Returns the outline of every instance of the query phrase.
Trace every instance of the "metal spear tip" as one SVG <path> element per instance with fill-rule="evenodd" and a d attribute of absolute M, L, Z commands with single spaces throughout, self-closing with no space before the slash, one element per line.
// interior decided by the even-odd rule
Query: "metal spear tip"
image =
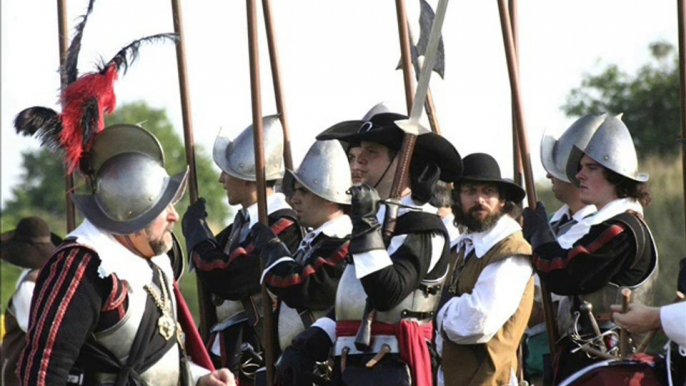
<path fill-rule="evenodd" d="M 410 119 L 405 119 L 403 120 L 399 120 L 394 122 L 404 133 L 413 135 L 417 136 L 431 132 L 431 131 L 418 122 L 414 122 Z"/>

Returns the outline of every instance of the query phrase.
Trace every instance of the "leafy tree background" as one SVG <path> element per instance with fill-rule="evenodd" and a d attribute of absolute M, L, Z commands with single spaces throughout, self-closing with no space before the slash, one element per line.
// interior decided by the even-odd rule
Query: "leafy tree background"
<path fill-rule="evenodd" d="M 42 149 L 23 153 L 21 182 L 12 189 L 14 198 L 6 201 L 5 206 L 0 213 L 2 232 L 14 229 L 21 218 L 29 216 L 39 216 L 46 220 L 55 234 L 62 236 L 66 235 L 66 217 L 63 157 L 48 150 Z M 116 112 L 106 118 L 106 125 L 121 123 L 138 124 L 153 133 L 159 140 L 165 151 L 166 170 L 172 175 L 181 172 L 186 166 L 185 149 L 181 138 L 173 128 L 164 110 L 152 108 L 143 102 L 136 102 L 119 106 Z M 209 221 L 216 233 L 227 223 L 230 212 L 224 189 L 218 182 L 219 172 L 207 151 L 196 145 L 196 163 L 199 194 L 207 200 Z M 1 264 L 2 268 L 2 313 L 13 291 L 20 270 L 9 264 Z M 195 275 L 186 273 L 181 284 L 182 290 L 192 310 L 197 309 L 197 296 L 195 290 Z M 182 217 L 189 203 L 189 195 L 188 194 L 175 206 Z M 77 191 L 84 189 L 82 179 L 75 175 L 75 183 Z M 175 228 L 175 233 L 184 244 L 180 222 Z M 77 226 L 82 219 L 77 210 Z"/>

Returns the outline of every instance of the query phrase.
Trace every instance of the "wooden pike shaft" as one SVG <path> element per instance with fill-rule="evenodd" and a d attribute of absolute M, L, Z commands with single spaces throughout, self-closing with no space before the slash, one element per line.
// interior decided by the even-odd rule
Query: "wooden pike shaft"
<path fill-rule="evenodd" d="M 407 23 L 407 14 L 404 0 L 396 0 L 396 9 L 401 51 L 401 55 L 406 102 L 408 115 L 410 114 L 412 107 L 414 96 L 414 80 L 412 74 L 412 65 L 410 44 L 409 31 Z"/>
<path fill-rule="evenodd" d="M 185 151 L 187 164 L 189 166 L 188 189 L 191 203 L 196 202 L 199 197 L 197 179 L 197 172 L 195 159 L 193 129 L 187 71 L 187 66 L 185 50 L 185 37 L 183 25 L 183 15 L 179 0 L 172 0 L 173 23 L 175 32 L 179 37 L 179 41 L 176 46 L 177 66 L 177 70 L 179 82 L 183 125 Z M 209 337 L 209 330 L 217 321 L 216 313 L 211 301 L 211 293 L 204 287 L 204 283 L 200 280 L 196 280 L 196 285 L 200 318 L 200 332 L 202 339 L 206 342 Z"/>
<path fill-rule="evenodd" d="M 628 356 L 629 350 L 629 336 L 628 331 L 624 328 L 620 328 L 619 354 L 620 359 L 624 359 Z M 620 292 L 622 297 L 622 313 L 626 313 L 631 299 L 631 290 L 628 288 L 622 288 Z"/>
<path fill-rule="evenodd" d="M 290 134 L 283 92 L 282 82 L 276 38 L 271 5 L 271 0 L 263 0 L 263 11 L 265 22 L 270 59 L 271 69 L 277 110 L 282 124 L 284 140 L 284 164 L 287 169 L 294 170 L 292 156 Z"/>
<path fill-rule="evenodd" d="M 523 182 L 522 171 L 522 162 L 519 145 L 519 141 L 517 133 L 517 123 L 514 111 L 514 103 L 512 103 L 512 125 L 513 147 L 513 179 L 515 183 L 521 186 Z M 518 51 L 519 46 L 518 35 L 518 23 L 517 0 L 509 0 L 509 8 L 513 40 L 513 46 L 516 54 Z M 518 55 L 516 55 L 517 59 L 518 61 Z"/>
<path fill-rule="evenodd" d="M 677 0 L 678 10 L 677 16 L 678 20 L 679 60 L 680 88 L 681 142 L 683 183 L 684 197 L 686 201 L 686 29 L 685 25 L 686 19 L 686 0 Z M 686 206 L 684 214 L 686 219 Z"/>
<path fill-rule="evenodd" d="M 510 81 L 513 97 L 513 108 L 516 120 L 517 136 L 519 140 L 519 147 L 525 180 L 528 204 L 531 209 L 536 208 L 537 204 L 537 199 L 533 177 L 524 116 L 519 81 L 519 73 L 511 27 L 509 11 L 505 0 L 498 0 L 501 25 Z M 558 334 L 552 303 L 551 295 L 544 282 L 541 282 L 541 292 L 549 344 L 551 353 L 555 353 L 555 346 L 558 339 Z"/>
<path fill-rule="evenodd" d="M 264 145 L 264 134 L 262 120 L 260 74 L 256 0 L 246 0 L 247 10 L 251 91 L 252 101 L 252 113 L 254 136 L 255 163 L 258 205 L 258 214 L 259 220 L 263 225 L 268 225 L 267 211 Z M 264 339 L 263 343 L 267 380 L 267 384 L 272 386 L 274 378 L 274 360 L 273 317 L 272 301 L 263 282 L 261 288 L 263 302 L 263 333 Z M 264 270 L 264 262 L 260 258 L 260 270 Z"/>
<path fill-rule="evenodd" d="M 60 60 L 60 66 L 63 67 L 67 59 L 68 41 L 68 31 L 66 17 L 66 0 L 57 0 L 58 22 L 58 36 Z M 69 197 L 69 193 L 74 189 L 74 178 L 72 173 L 69 173 L 68 169 L 65 166 L 65 188 L 66 210 L 67 233 L 68 233 L 75 229 L 75 208 L 74 204 Z M 61 87 L 65 88 L 67 84 L 66 74 L 61 70 Z"/>

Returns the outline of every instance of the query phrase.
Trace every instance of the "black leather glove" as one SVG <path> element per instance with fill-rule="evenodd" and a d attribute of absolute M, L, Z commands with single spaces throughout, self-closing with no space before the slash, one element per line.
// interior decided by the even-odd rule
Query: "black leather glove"
<path fill-rule="evenodd" d="M 332 344 L 333 345 L 327 333 L 319 327 L 310 327 L 295 338 L 292 344 L 284 352 L 277 362 L 276 367 L 275 376 L 277 385 L 312 386 L 314 377 L 314 369 L 316 365 L 316 361 L 327 361 Z"/>
<path fill-rule="evenodd" d="M 217 245 L 217 242 L 212 231 L 207 224 L 207 220 L 206 203 L 204 198 L 199 198 L 196 202 L 190 205 L 187 209 L 182 220 L 182 228 L 183 234 L 186 240 L 186 245 L 189 255 L 198 244 L 209 239 Z"/>
<path fill-rule="evenodd" d="M 441 171 L 440 167 L 430 161 L 423 169 L 417 178 L 412 181 L 412 198 L 418 205 L 423 205 L 430 201 L 433 196 L 435 186 L 439 179 Z"/>
<path fill-rule="evenodd" d="M 523 223 L 524 221 L 523 232 L 524 236 L 531 245 L 533 249 L 535 249 L 544 244 L 557 241 L 556 236 L 551 227 L 548 221 L 548 215 L 545 206 L 542 202 L 537 202 L 536 210 L 526 207 L 523 212 Z"/>
<path fill-rule="evenodd" d="M 281 257 L 287 256 L 291 256 L 290 252 L 280 239 L 274 234 L 270 227 L 259 222 L 252 226 L 249 236 L 249 239 L 253 241 L 254 248 L 252 252 L 255 255 L 259 256 L 264 262 L 266 267 L 270 265 Z"/>
<path fill-rule="evenodd" d="M 376 217 L 377 212 L 380 204 L 380 200 L 377 190 L 366 184 L 351 187 L 350 191 L 352 195 L 351 204 L 351 213 L 350 217 L 353 226 L 352 235 L 349 252 L 353 254 L 362 253 L 378 249 L 386 249 L 381 233 L 381 227 Z"/>
<path fill-rule="evenodd" d="M 678 275 L 677 284 L 677 290 L 683 293 L 686 293 L 686 258 L 681 258 L 679 266 L 680 266 Z"/>

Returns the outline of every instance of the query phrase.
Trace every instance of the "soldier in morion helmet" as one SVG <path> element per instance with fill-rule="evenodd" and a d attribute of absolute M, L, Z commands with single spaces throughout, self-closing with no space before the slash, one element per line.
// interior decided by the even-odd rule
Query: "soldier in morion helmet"
<path fill-rule="evenodd" d="M 171 177 L 165 172 L 163 149 L 155 137 L 140 127 L 129 125 L 117 125 L 105 129 L 93 139 L 88 160 L 92 191 L 88 194 L 71 194 L 72 199 L 85 218 L 84 222 L 68 236 L 43 267 L 36 282 L 26 346 L 18 366 L 18 374 L 23 385 L 109 385 L 119 382 L 130 384 L 137 382 L 164 386 L 191 385 L 234 385 L 233 375 L 226 369 L 210 372 L 186 360 L 183 335 L 177 319 L 177 307 L 182 298 L 175 299 L 173 284 L 183 272 L 184 259 L 171 230 L 179 219 L 174 205 L 184 194 L 187 170 Z"/>
<path fill-rule="evenodd" d="M 319 318 L 325 315 L 333 308 L 338 284 L 344 270 L 352 225 L 349 217 L 344 212 L 350 206 L 350 195 L 345 193 L 351 185 L 350 171 L 345 153 L 338 141 L 316 141 L 311 147 L 296 172 L 288 169 L 281 185 L 297 213 L 300 224 L 312 230 L 303 239 L 294 255 L 286 247 L 267 226 L 257 223 L 252 232 L 255 236 L 258 253 L 265 261 L 264 281 L 268 289 L 281 300 L 278 315 L 278 339 L 281 350 L 285 350 L 291 343 L 294 337 L 309 327 Z"/>
<path fill-rule="evenodd" d="M 574 145 L 566 165 L 566 175 L 572 184 L 579 188 L 581 201 L 586 204 L 597 206 L 598 213 L 586 218 L 558 238 L 549 224 L 545 207 L 540 203 L 536 210 L 525 209 L 524 221 L 534 252 L 535 267 L 540 278 L 554 294 L 573 296 L 572 312 L 589 309 L 585 302 L 592 304 L 593 313 L 583 312 L 573 320 L 567 336 L 561 342 L 553 370 L 555 383 L 594 361 L 581 350 L 572 355 L 569 351 L 586 343 L 594 344 L 596 349 L 616 353 L 618 343 L 609 339 L 597 340 L 593 321 L 598 323 L 601 333 L 613 328 L 610 305 L 619 299 L 619 288 L 625 286 L 632 289 L 632 302 L 652 304 L 658 262 L 657 250 L 649 229 L 643 220 L 643 208 L 651 201 L 646 185 L 648 174 L 639 173 L 636 153 L 631 136 L 621 117 L 617 116 L 605 119 L 586 144 L 578 143 Z"/>
<path fill-rule="evenodd" d="M 313 383 L 310 374 L 315 361 L 326 361 L 331 349 L 335 360 L 332 383 L 338 385 L 432 385 L 432 321 L 448 265 L 448 235 L 435 207 L 428 204 L 437 180 L 451 181 L 461 174 L 461 158 L 453 146 L 445 139 L 432 133 L 419 135 L 411 162 L 409 187 L 402 192 L 396 227 L 389 244 L 385 246 L 380 229 L 386 208 L 380 201 L 389 197 L 404 132 L 394 123 L 407 117 L 392 113 L 381 113 L 362 123 L 357 133 L 327 138 L 361 142 L 362 152 L 359 157 L 366 176 L 365 185 L 350 187 L 352 196 L 351 217 L 353 227 L 350 245 L 350 260 L 339 283 L 335 305 L 335 320 L 326 317 L 318 319 L 310 328 L 296 338 L 277 364 L 277 377 L 281 384 L 304 385 Z M 370 324 L 370 340 L 355 345 L 356 335 L 363 319 Z"/>
<path fill-rule="evenodd" d="M 206 217 L 205 201 L 201 199 L 189 207 L 182 220 L 183 233 L 186 238 L 189 254 L 198 276 L 213 295 L 215 301 L 218 324 L 212 327 L 208 346 L 215 361 L 241 375 L 241 383 L 251 382 L 253 374 L 259 364 L 250 362 L 247 367 L 241 366 L 251 360 L 251 355 L 241 353 L 241 345 L 248 342 L 257 353 L 261 351 L 262 315 L 260 280 L 261 276 L 259 256 L 255 252 L 255 240 L 250 234 L 250 230 L 259 222 L 258 213 L 253 128 L 251 124 L 232 141 L 225 130 L 220 131 L 215 141 L 213 152 L 214 160 L 222 171 L 219 181 L 225 187 L 230 205 L 240 205 L 241 209 L 235 216 L 233 224 L 223 230 L 215 237 L 207 224 Z M 291 253 L 295 252 L 302 238 L 302 232 L 297 220 L 297 215 L 287 202 L 284 194 L 273 191 L 277 181 L 283 177 L 283 132 L 278 116 L 263 117 L 267 208 L 269 226 Z"/>

